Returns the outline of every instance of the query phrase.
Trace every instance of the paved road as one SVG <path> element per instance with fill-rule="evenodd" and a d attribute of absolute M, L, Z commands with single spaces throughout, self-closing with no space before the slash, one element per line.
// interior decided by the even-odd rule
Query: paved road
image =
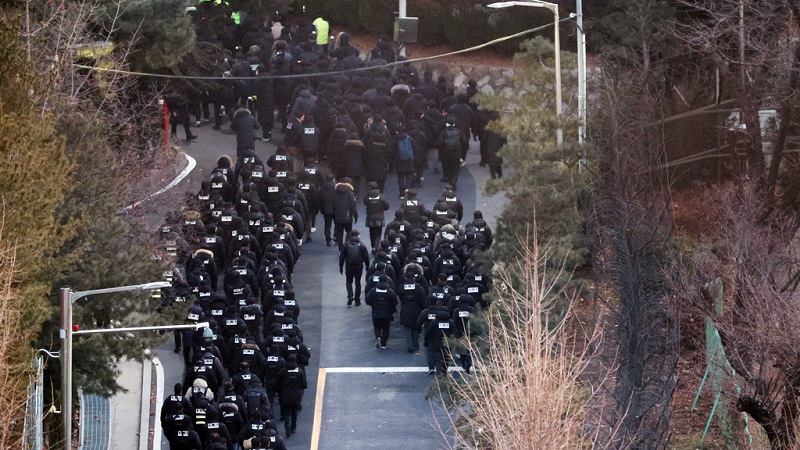
<path fill-rule="evenodd" d="M 313 357 L 307 371 L 309 385 L 298 420 L 297 433 L 286 441 L 290 449 L 329 449 L 408 448 L 431 449 L 446 447 L 440 429 L 448 429 L 447 419 L 437 404 L 424 398 L 432 378 L 428 374 L 424 351 L 410 355 L 403 344 L 400 324 L 395 320 L 386 351 L 375 349 L 369 306 L 347 308 L 344 277 L 339 274 L 336 247 L 326 247 L 320 226 L 311 242 L 302 246 L 302 255 L 294 276 L 296 297 L 301 307 L 299 322 Z M 207 125 L 195 130 L 199 140 L 183 146 L 187 153 L 197 160 L 197 168 L 175 189 L 197 192 L 201 181 L 206 180 L 221 153 L 235 154 L 235 138 L 230 132 L 216 131 Z M 470 220 L 477 203 L 492 227 L 502 204 L 502 197 L 487 198 L 479 192 L 488 175 L 488 169 L 478 167 L 477 143 L 474 143 L 460 177 L 458 194 L 464 204 L 465 218 Z M 173 354 L 171 342 L 156 350 L 165 367 L 165 389 L 169 389 L 182 378 L 183 358 Z M 442 191 L 441 177 L 429 172 L 418 195 L 429 209 Z M 387 223 L 399 205 L 397 181 L 391 176 L 386 185 L 386 194 L 392 206 L 387 213 Z M 275 145 L 257 141 L 257 154 L 265 161 L 274 151 Z M 359 223 L 355 226 L 367 237 L 369 232 L 363 225 L 363 204 L 359 204 Z M 170 448 L 164 439 L 162 449 Z"/>

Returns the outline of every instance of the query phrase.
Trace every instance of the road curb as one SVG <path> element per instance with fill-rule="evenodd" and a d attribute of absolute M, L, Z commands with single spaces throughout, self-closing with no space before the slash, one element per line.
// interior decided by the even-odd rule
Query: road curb
<path fill-rule="evenodd" d="M 141 398 L 140 421 L 139 444 L 138 448 L 141 450 L 152 450 L 161 448 L 162 431 L 159 422 L 161 405 L 163 401 L 164 391 L 164 376 L 163 367 L 160 361 L 156 356 L 151 359 L 144 359 L 142 368 L 143 372 L 142 381 Z"/>
<path fill-rule="evenodd" d="M 183 170 L 168 184 L 164 187 L 142 199 L 131 204 L 123 208 L 123 212 L 137 207 L 144 202 L 165 192 L 178 184 L 192 172 L 196 166 L 196 160 L 184 152 L 183 155 L 187 163 Z"/>
<path fill-rule="evenodd" d="M 143 450 L 149 449 L 150 427 L 150 416 L 152 409 L 151 401 L 152 371 L 152 362 L 148 359 L 144 359 L 142 366 L 142 384 L 141 395 L 140 418 L 139 445 L 138 449 Z"/>
<path fill-rule="evenodd" d="M 151 450 L 161 449 L 162 434 L 162 430 L 160 422 L 161 412 L 161 408 L 163 403 L 164 393 L 164 379 L 165 379 L 163 366 L 158 357 L 155 357 L 151 360 L 155 369 L 156 381 L 155 379 L 156 394 L 154 398 L 152 396 L 152 411 L 154 411 L 154 420 L 150 422 L 152 435 L 152 445 Z"/>

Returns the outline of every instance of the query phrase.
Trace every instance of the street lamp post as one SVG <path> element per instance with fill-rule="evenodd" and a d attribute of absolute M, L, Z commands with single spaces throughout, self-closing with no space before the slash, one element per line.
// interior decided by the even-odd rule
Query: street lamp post
<path fill-rule="evenodd" d="M 554 40 L 555 62 L 555 78 L 556 100 L 556 115 L 559 120 L 562 114 L 561 64 L 560 61 L 560 47 L 559 18 L 558 5 L 556 4 L 544 1 L 504 1 L 489 4 L 488 7 L 493 8 L 505 8 L 513 6 L 523 6 L 545 8 L 551 11 L 554 15 Z M 563 129 L 559 126 L 557 133 L 557 145 L 563 144 Z"/>
<path fill-rule="evenodd" d="M 576 0 L 577 47 L 578 65 L 578 93 L 579 133 L 578 138 L 580 144 L 584 143 L 587 124 L 587 91 L 586 87 L 587 81 L 586 39 L 583 24 L 583 15 L 582 0 Z"/>
<path fill-rule="evenodd" d="M 60 289 L 61 325 L 59 335 L 61 342 L 61 348 L 60 359 L 62 371 L 61 383 L 62 397 L 62 426 L 64 434 L 64 450 L 71 450 L 72 418 L 72 336 L 73 332 L 72 313 L 72 306 L 75 301 L 81 298 L 93 295 L 116 293 L 130 291 L 159 289 L 171 286 L 170 282 L 154 282 L 143 284 L 75 292 L 69 286 Z"/>

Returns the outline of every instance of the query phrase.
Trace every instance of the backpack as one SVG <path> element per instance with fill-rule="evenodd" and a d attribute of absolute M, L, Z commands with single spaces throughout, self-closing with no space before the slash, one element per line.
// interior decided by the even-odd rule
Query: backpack
<path fill-rule="evenodd" d="M 445 145 L 445 149 L 451 152 L 461 152 L 461 141 L 459 132 L 455 127 L 450 127 L 445 130 L 445 137 L 444 141 Z"/>
<path fill-rule="evenodd" d="M 398 159 L 401 161 L 410 161 L 414 160 L 414 154 L 411 139 L 408 135 L 405 139 L 398 141 Z"/>
<path fill-rule="evenodd" d="M 361 260 L 360 243 L 350 243 L 346 244 L 345 251 L 345 259 L 347 264 L 356 266 L 361 264 Z"/>
<path fill-rule="evenodd" d="M 247 406 L 248 415 L 252 415 L 256 411 L 262 412 L 262 399 L 261 395 L 262 391 L 258 389 L 250 388 L 246 391 L 245 397 L 245 401 Z"/>

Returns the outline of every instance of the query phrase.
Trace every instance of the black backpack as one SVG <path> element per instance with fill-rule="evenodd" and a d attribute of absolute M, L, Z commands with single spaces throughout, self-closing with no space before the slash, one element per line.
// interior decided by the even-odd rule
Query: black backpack
<path fill-rule="evenodd" d="M 362 261 L 360 249 L 361 243 L 351 242 L 346 245 L 345 250 L 345 260 L 348 265 L 352 265 L 356 266 L 361 264 Z"/>
<path fill-rule="evenodd" d="M 461 152 L 461 142 L 459 130 L 454 127 L 448 127 L 445 131 L 445 137 L 444 141 L 445 145 L 445 150 L 452 152 Z"/>
<path fill-rule="evenodd" d="M 245 393 L 245 399 L 249 417 L 256 411 L 262 412 L 262 398 L 261 393 L 263 392 L 259 389 L 252 388 L 248 388 Z"/>

